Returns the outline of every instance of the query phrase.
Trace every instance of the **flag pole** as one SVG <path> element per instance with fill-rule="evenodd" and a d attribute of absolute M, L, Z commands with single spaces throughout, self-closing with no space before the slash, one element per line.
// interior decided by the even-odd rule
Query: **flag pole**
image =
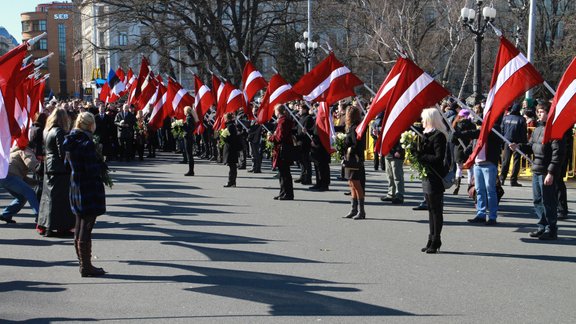
<path fill-rule="evenodd" d="M 550 93 L 554 96 L 556 95 L 556 91 L 549 85 L 547 81 L 544 81 L 544 85 Z"/>
<path fill-rule="evenodd" d="M 472 115 L 477 119 L 482 121 L 483 119 L 479 116 L 468 106 L 459 99 L 455 97 L 453 97 L 460 106 L 469 110 Z M 509 145 L 512 144 L 509 140 L 504 137 L 501 133 L 494 129 L 490 130 L 493 132 L 502 139 L 505 143 Z M 518 149 L 514 150 L 517 152 L 527 160 L 530 164 L 534 164 L 534 163 L 525 153 Z"/>
<path fill-rule="evenodd" d="M 456 132 L 453 126 L 449 121 L 446 116 L 442 113 L 440 106 L 437 104 L 436 103 L 436 107 L 442 117 L 452 133 Z M 459 143 L 464 150 L 467 148 L 462 140 L 463 139 L 458 138 Z"/>

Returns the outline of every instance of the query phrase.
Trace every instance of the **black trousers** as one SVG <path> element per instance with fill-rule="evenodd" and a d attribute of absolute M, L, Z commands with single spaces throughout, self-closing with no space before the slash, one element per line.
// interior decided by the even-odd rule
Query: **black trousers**
<path fill-rule="evenodd" d="M 134 146 L 133 139 L 131 138 L 122 138 L 118 140 L 120 145 L 119 144 L 120 153 L 119 151 L 120 160 L 124 159 L 128 161 L 132 160 L 134 156 Z"/>
<path fill-rule="evenodd" d="M 293 188 L 293 184 L 292 177 L 290 169 L 290 164 L 285 162 L 280 162 L 278 166 L 279 173 L 280 175 L 279 179 L 280 185 L 280 192 L 279 196 L 283 197 L 294 198 Z"/>
<path fill-rule="evenodd" d="M 184 146 L 186 154 L 189 167 L 189 172 L 193 173 L 194 171 L 194 138 L 192 137 L 186 137 L 184 140 Z"/>
<path fill-rule="evenodd" d="M 557 208 L 558 216 L 567 216 L 568 212 L 567 194 L 567 190 L 566 185 L 563 179 L 567 172 L 568 158 L 563 163 L 560 172 L 559 176 L 555 177 L 554 181 L 556 182 L 556 186 L 558 202 Z"/>
<path fill-rule="evenodd" d="M 435 193 L 425 194 L 425 198 L 428 205 L 429 219 L 430 235 L 435 239 L 440 239 L 442 229 L 443 225 L 443 192 Z"/>
<path fill-rule="evenodd" d="M 328 188 L 330 184 L 330 167 L 328 162 L 314 162 L 316 181 L 316 186 L 320 188 Z"/>
<path fill-rule="evenodd" d="M 261 170 L 262 156 L 262 147 L 260 143 L 256 143 L 250 142 L 250 148 L 252 159 L 252 170 L 255 171 L 260 172 Z"/>
<path fill-rule="evenodd" d="M 237 171 L 237 162 L 230 162 L 226 164 L 229 166 L 228 185 L 236 185 Z"/>
<path fill-rule="evenodd" d="M 510 176 L 510 182 L 517 182 L 520 168 L 520 154 L 517 152 L 512 152 L 508 146 L 505 146 L 503 150 L 502 157 L 502 166 L 501 170 L 500 179 L 503 182 L 507 177 L 510 165 L 511 160 L 513 156 L 512 172 Z"/>
<path fill-rule="evenodd" d="M 304 152 L 302 152 L 300 163 L 301 169 L 300 179 L 302 184 L 311 184 L 312 172 L 312 163 L 310 157 L 309 149 L 304 149 Z"/>

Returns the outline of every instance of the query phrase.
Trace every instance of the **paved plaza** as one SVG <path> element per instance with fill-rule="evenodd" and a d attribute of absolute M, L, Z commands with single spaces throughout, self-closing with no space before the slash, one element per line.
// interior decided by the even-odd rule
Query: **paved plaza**
<path fill-rule="evenodd" d="M 28 206 L 14 218 L 18 223 L 13 225 L 0 224 L 0 322 L 30 322 L 47 323 L 93 321 L 116 323 L 510 323 L 572 323 L 576 317 L 576 217 L 559 222 L 559 241 L 543 242 L 527 237 L 535 222 L 532 210 L 530 182 L 523 178 L 523 188 L 506 186 L 498 226 L 492 227 L 471 225 L 465 220 L 474 216 L 474 203 L 461 192 L 459 196 L 446 194 L 442 254 L 429 255 L 419 252 L 428 235 L 427 212 L 411 210 L 422 198 L 420 183 L 407 180 L 405 205 L 390 205 L 379 200 L 387 188 L 384 172 L 367 171 L 367 220 L 355 221 L 341 218 L 349 209 L 346 182 L 333 180 L 328 192 L 312 192 L 295 183 L 295 201 L 274 201 L 279 185 L 267 163 L 263 174 L 252 174 L 240 169 L 236 188 L 222 188 L 227 179 L 227 167 L 203 160 L 196 161 L 196 177 L 183 177 L 188 165 L 177 163 L 182 157 L 166 153 L 155 159 L 131 163 L 112 163 L 115 186 L 107 192 L 108 212 L 99 218 L 94 233 L 95 264 L 109 272 L 101 278 L 80 278 L 72 239 L 40 237 L 34 230 L 34 219 Z M 570 210 L 576 209 L 574 189 L 568 191 Z M 0 201 L 4 207 L 11 197 L 0 190 Z M 339 166 L 332 164 L 333 179 L 339 174 Z"/>

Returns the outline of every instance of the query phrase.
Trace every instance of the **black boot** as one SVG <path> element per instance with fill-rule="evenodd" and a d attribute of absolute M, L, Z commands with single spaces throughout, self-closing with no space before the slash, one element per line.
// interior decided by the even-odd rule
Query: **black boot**
<path fill-rule="evenodd" d="M 453 195 L 458 195 L 461 183 L 461 179 L 459 176 L 456 181 L 456 186 L 453 192 Z"/>
<path fill-rule="evenodd" d="M 359 199 L 358 200 L 359 204 L 359 208 L 358 213 L 351 219 L 358 220 L 365 219 L 366 213 L 365 214 L 364 203 L 365 199 L 363 198 Z"/>
<path fill-rule="evenodd" d="M 343 218 L 352 218 L 357 215 L 358 211 L 358 199 L 354 198 L 351 201 L 351 211 Z"/>
<path fill-rule="evenodd" d="M 425 252 L 429 254 L 434 254 L 438 253 L 442 244 L 440 236 L 436 236 L 438 237 L 433 237 L 433 239 L 431 245 Z"/>
<path fill-rule="evenodd" d="M 425 247 L 421 249 L 421 252 L 425 252 L 430 248 L 432 243 L 433 237 L 434 236 L 430 235 L 429 234 L 427 243 Z"/>
<path fill-rule="evenodd" d="M 107 273 L 101 268 L 94 267 L 91 262 L 91 241 L 78 241 L 78 247 L 80 266 L 80 272 L 82 277 L 88 277 L 101 276 Z"/>

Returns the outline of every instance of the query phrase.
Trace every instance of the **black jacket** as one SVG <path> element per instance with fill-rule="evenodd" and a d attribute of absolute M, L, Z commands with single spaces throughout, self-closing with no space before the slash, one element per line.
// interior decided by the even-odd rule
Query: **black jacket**
<path fill-rule="evenodd" d="M 344 141 L 345 154 L 348 150 L 348 148 L 351 148 L 351 153 L 358 155 L 360 161 L 364 161 L 364 153 L 366 146 L 365 133 L 360 140 L 357 140 L 356 132 L 357 124 L 352 125 L 346 134 L 346 138 L 345 136 Z"/>
<path fill-rule="evenodd" d="M 566 148 L 565 137 L 560 140 L 554 140 L 542 145 L 544 133 L 545 124 L 541 122 L 535 129 L 529 142 L 528 143 L 519 145 L 520 149 L 525 153 L 533 153 L 533 159 L 532 172 L 535 174 L 544 174 L 548 173 L 557 176 L 562 176 L 560 171 L 562 167 L 562 164 L 566 155 Z"/>
<path fill-rule="evenodd" d="M 50 174 L 65 174 L 69 172 L 65 166 L 64 162 L 65 154 L 64 145 L 65 136 L 65 132 L 62 128 L 58 127 L 52 127 L 48 132 L 45 137 L 44 143 L 45 151 L 45 173 Z"/>
<path fill-rule="evenodd" d="M 526 143 L 527 139 L 527 126 L 525 118 L 519 115 L 509 114 L 504 117 L 501 124 L 502 133 L 506 139 L 514 143 Z"/>
<path fill-rule="evenodd" d="M 447 145 L 447 138 L 443 133 L 437 130 L 428 133 L 424 133 L 424 137 L 420 143 L 417 155 L 417 158 L 426 169 L 427 173 L 427 177 L 422 180 L 423 191 L 428 194 L 433 193 L 444 192 L 444 188 L 442 179 L 448 172 L 444 165 L 444 161 Z"/>
<path fill-rule="evenodd" d="M 230 121 L 226 123 L 226 127 L 230 134 L 230 135 L 225 138 L 224 137 L 223 158 L 224 163 L 237 163 L 239 155 L 238 152 L 241 147 L 239 147 L 240 140 L 236 126 L 234 121 Z"/>

